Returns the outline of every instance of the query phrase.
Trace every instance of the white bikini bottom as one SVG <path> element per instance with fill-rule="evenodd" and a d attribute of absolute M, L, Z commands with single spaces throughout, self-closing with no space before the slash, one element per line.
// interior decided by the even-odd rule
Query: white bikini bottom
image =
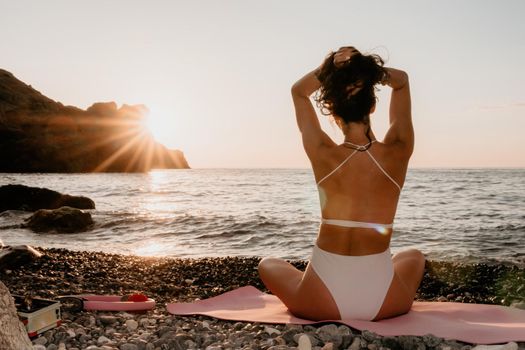
<path fill-rule="evenodd" d="M 332 253 L 321 249 L 315 243 L 310 264 L 330 292 L 337 306 L 342 319 L 355 319 L 371 321 L 379 312 L 387 293 L 394 275 L 394 269 L 389 247 L 382 253 L 359 256 L 349 256 Z"/>

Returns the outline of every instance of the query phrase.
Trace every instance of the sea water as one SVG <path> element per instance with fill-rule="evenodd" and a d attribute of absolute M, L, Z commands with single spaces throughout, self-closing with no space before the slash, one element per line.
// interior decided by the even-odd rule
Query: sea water
<path fill-rule="evenodd" d="M 308 259 L 319 228 L 320 207 L 312 171 L 308 169 L 192 169 L 188 170 L 160 170 L 142 174 L 0 174 L 0 185 L 17 184 L 49 188 L 66 194 L 87 196 L 96 202 L 96 210 L 91 211 L 95 224 L 93 228 L 85 232 L 71 234 L 59 233 L 35 233 L 19 226 L 32 214 L 20 211 L 7 211 L 0 214 L 0 239 L 6 244 L 18 244 L 152 256 L 194 257 L 209 256 L 272 256 L 294 259 Z M 409 169 L 398 207 L 391 244 L 392 254 L 411 247 L 422 250 L 429 259 L 477 262 L 503 261 L 523 266 L 525 262 L 525 169 Z"/>

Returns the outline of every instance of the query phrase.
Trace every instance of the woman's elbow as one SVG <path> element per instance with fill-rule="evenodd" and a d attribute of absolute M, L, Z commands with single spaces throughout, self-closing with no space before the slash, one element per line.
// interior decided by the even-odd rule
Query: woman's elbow
<path fill-rule="evenodd" d="M 402 74 L 403 72 L 403 78 L 406 84 L 410 83 L 409 82 L 409 76 L 407 72 L 403 71 Z"/>
<path fill-rule="evenodd" d="M 292 96 L 296 96 L 300 95 L 300 87 L 298 83 L 294 83 L 291 88 L 291 92 Z"/>
<path fill-rule="evenodd" d="M 309 97 L 309 93 L 305 90 L 305 87 L 299 82 L 297 82 L 291 86 L 291 92 L 292 96 L 297 97 Z"/>

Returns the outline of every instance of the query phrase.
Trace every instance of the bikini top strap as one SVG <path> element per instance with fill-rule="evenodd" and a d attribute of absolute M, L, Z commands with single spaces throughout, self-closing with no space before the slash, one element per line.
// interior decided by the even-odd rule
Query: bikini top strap
<path fill-rule="evenodd" d="M 366 152 L 378 167 L 396 186 L 399 190 L 400 192 L 401 190 L 401 186 L 388 174 L 371 153 L 367 150 L 366 151 Z"/>
<path fill-rule="evenodd" d="M 373 140 L 368 143 L 364 145 L 359 145 L 352 143 L 348 141 L 345 141 L 344 144 L 348 145 L 354 149 L 358 151 L 364 151 L 368 150 L 373 143 L 377 142 L 377 140 Z"/>
<path fill-rule="evenodd" d="M 346 158 L 333 170 L 328 174 L 318 181 L 317 184 L 318 185 L 327 178 L 334 173 L 341 167 L 353 156 L 359 151 L 356 149 Z"/>

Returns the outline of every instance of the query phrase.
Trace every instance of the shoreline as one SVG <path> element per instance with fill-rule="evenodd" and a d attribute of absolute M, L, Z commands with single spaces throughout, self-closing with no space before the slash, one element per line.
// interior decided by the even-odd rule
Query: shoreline
<path fill-rule="evenodd" d="M 188 317 L 176 317 L 166 312 L 165 303 L 175 301 L 184 302 L 207 298 L 247 285 L 252 285 L 261 290 L 267 292 L 257 274 L 258 257 L 190 258 L 158 258 L 50 248 L 35 248 L 45 255 L 41 258 L 16 269 L 0 271 L 0 278 L 12 294 L 24 294 L 29 292 L 34 296 L 52 299 L 60 295 L 83 294 L 113 294 L 122 295 L 141 292 L 157 301 L 156 309 L 140 315 L 123 313 L 93 312 L 63 313 L 63 325 L 44 333 L 45 341 L 36 339 L 35 344 L 45 343 L 40 349 L 53 350 L 63 343 L 66 349 L 102 349 L 139 350 L 203 348 L 216 349 L 228 348 L 281 349 L 297 346 L 297 341 L 284 335 L 317 332 L 323 327 L 284 325 L 268 325 L 245 322 L 221 321 L 202 316 Z M 503 264 L 467 264 L 455 262 L 427 261 L 423 280 L 415 299 L 421 301 L 448 301 L 506 305 L 525 300 L 525 269 Z M 424 341 L 423 337 L 381 337 L 348 328 L 353 339 L 388 348 L 382 341 L 387 338 L 414 338 Z M 466 343 L 446 341 L 435 337 L 433 349 L 442 345 L 457 349 L 465 348 Z M 307 261 L 295 260 L 291 263 L 304 270 Z M 344 334 L 348 333 L 344 326 L 338 326 Z M 520 349 L 525 349 L 525 343 L 519 343 Z M 174 337 L 163 336 L 171 331 Z M 179 348 L 172 343 L 177 339 Z M 328 342 L 319 343 L 320 348 Z M 279 332 L 268 331 L 269 327 Z M 140 326 L 133 328 L 136 323 Z"/>

